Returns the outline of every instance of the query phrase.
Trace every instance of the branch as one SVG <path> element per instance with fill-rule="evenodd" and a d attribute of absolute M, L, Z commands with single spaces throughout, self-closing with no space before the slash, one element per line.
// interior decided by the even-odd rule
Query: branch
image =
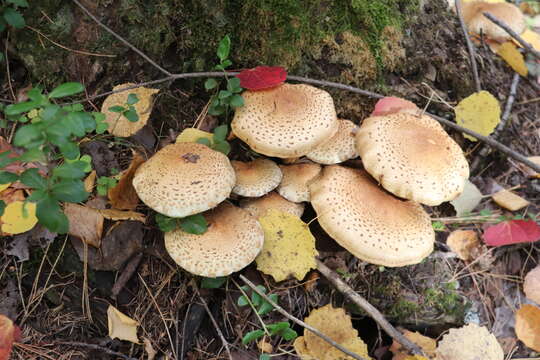
<path fill-rule="evenodd" d="M 473 45 L 471 41 L 462 15 L 461 8 L 461 0 L 455 0 L 455 7 L 458 18 L 465 37 L 466 42 L 469 54 L 470 63 L 477 92 L 481 91 L 481 87 L 478 72 L 477 66 L 475 58 L 475 50 Z"/>
<path fill-rule="evenodd" d="M 290 320 L 310 331 L 324 340 L 336 348 L 348 355 L 357 360 L 366 360 L 365 358 L 355 353 L 348 350 L 327 336 L 311 326 L 295 317 L 291 315 L 281 307 L 269 298 L 266 294 L 262 292 L 249 280 L 243 275 L 239 275 L 240 279 L 247 285 L 255 292 L 262 297 L 270 304 L 279 312 Z"/>
<path fill-rule="evenodd" d="M 119 357 L 126 360 L 138 360 L 135 358 L 130 357 L 118 352 L 114 351 L 102 346 L 96 344 L 92 344 L 80 342 L 65 341 L 67 342 L 56 342 L 56 344 L 64 345 L 68 345 L 78 347 L 82 347 L 89 348 L 95 350 L 97 350 L 116 357 Z"/>

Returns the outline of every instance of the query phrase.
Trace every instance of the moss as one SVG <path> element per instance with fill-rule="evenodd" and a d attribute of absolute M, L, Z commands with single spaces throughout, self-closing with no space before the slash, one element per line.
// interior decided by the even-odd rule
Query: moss
<path fill-rule="evenodd" d="M 421 309 L 418 304 L 414 302 L 402 299 L 400 299 L 390 308 L 388 314 L 391 318 L 399 321 L 403 321 L 412 317 Z"/>

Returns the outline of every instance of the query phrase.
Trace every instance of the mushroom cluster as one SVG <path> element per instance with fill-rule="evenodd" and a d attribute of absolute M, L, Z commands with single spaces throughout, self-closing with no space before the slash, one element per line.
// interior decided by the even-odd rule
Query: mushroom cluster
<path fill-rule="evenodd" d="M 335 241 L 362 260 L 383 266 L 401 266 L 418 263 L 432 252 L 435 235 L 428 215 L 421 204 L 433 206 L 453 199 L 460 194 L 469 175 L 468 164 L 461 149 L 434 119 L 421 114 L 414 104 L 402 101 L 398 107 L 382 103 L 359 127 L 349 120 L 338 118 L 332 97 L 325 91 L 308 85 L 295 85 L 286 83 L 269 89 L 243 92 L 244 106 L 236 109 L 231 125 L 233 134 L 262 156 L 248 162 L 230 160 L 224 155 L 202 144 L 180 143 L 164 147 L 138 169 L 132 183 L 143 202 L 158 212 L 171 217 L 184 217 L 202 212 L 210 227 L 204 235 L 187 234 L 181 228 L 165 234 L 165 245 L 171 256 L 180 266 L 194 274 L 211 277 L 228 275 L 245 267 L 257 256 L 263 246 L 264 234 L 257 220 L 271 208 L 301 216 L 306 202 L 311 202 L 321 226 Z M 363 169 L 349 166 L 344 162 L 358 157 L 362 159 Z M 233 193 L 239 207 L 225 201 Z"/>

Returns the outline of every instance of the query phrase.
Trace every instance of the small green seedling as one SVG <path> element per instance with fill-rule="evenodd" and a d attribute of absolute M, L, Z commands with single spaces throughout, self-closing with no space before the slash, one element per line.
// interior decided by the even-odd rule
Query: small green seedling
<path fill-rule="evenodd" d="M 198 235 L 204 234 L 208 228 L 208 224 L 206 220 L 202 214 L 197 214 L 189 216 L 182 218 L 174 218 L 158 213 L 157 212 L 155 218 L 158 226 L 161 231 L 166 232 L 172 231 L 179 228 L 188 233 Z"/>
<path fill-rule="evenodd" d="M 119 114 L 117 121 L 122 115 L 126 118 L 131 122 L 136 122 L 140 119 L 134 106 L 139 100 L 136 94 L 130 93 L 124 106 L 116 105 L 109 108 L 108 110 Z"/>
<path fill-rule="evenodd" d="M 227 281 L 227 277 L 208 278 L 204 277 L 201 280 L 201 288 L 208 289 L 215 289 L 219 288 Z"/>
<path fill-rule="evenodd" d="M 228 126 L 226 125 L 222 125 L 215 128 L 213 134 L 213 138 L 211 142 L 208 138 L 199 138 L 196 142 L 207 146 L 226 155 L 230 153 L 231 148 L 229 143 L 227 142 Z"/>
<path fill-rule="evenodd" d="M 113 188 L 117 185 L 118 181 L 118 180 L 113 177 L 107 177 L 103 176 L 98 178 L 96 183 L 97 185 L 97 191 L 98 195 L 102 196 L 106 196 L 109 190 Z"/>
<path fill-rule="evenodd" d="M 29 6 L 28 2 L 25 0 L 2 0 L 0 3 L 0 33 L 6 29 L 8 25 L 13 27 L 17 29 L 23 29 L 26 25 L 24 18 L 21 13 L 21 8 L 25 8 Z"/>
<path fill-rule="evenodd" d="M 432 227 L 434 230 L 435 231 L 443 232 L 446 231 L 446 227 L 445 224 L 440 221 L 436 221 L 432 222 Z"/>

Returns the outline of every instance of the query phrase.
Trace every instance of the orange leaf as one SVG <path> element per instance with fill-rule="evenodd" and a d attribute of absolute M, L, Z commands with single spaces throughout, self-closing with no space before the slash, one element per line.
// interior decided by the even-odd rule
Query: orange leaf
<path fill-rule="evenodd" d="M 69 221 L 69 234 L 79 238 L 87 244 L 97 248 L 101 247 L 101 240 L 103 227 L 104 217 L 98 210 L 92 208 L 71 203 L 66 203 L 64 206 L 64 212 Z"/>
<path fill-rule="evenodd" d="M 127 210 L 134 210 L 139 202 L 139 198 L 132 184 L 133 178 L 138 167 L 145 161 L 139 153 L 134 152 L 134 156 L 128 169 L 124 172 L 116 186 L 108 191 L 108 196 L 110 200 L 111 204 L 114 209 Z"/>
<path fill-rule="evenodd" d="M 13 323 L 10 319 L 5 316 L 0 314 L 0 360 L 9 360 L 11 351 L 12 350 L 13 342 L 20 340 L 21 333 L 19 328 L 15 325 Z"/>
<path fill-rule="evenodd" d="M 540 351 L 540 308 L 527 304 L 521 307 L 516 313 L 516 320 L 515 329 L 517 337 L 528 347 L 536 351 Z"/>

